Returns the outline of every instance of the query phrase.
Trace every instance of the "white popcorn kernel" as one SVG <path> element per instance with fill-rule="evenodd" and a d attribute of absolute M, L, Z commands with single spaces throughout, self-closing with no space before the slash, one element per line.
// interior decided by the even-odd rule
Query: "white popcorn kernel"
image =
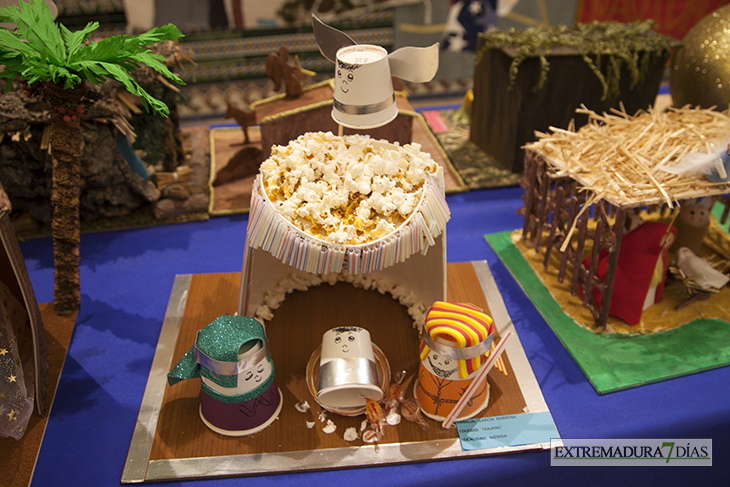
<path fill-rule="evenodd" d="M 294 407 L 298 412 L 302 413 L 306 413 L 311 407 L 307 401 L 302 402 L 304 403 L 297 402 Z"/>
<path fill-rule="evenodd" d="M 329 419 L 328 419 L 322 431 L 327 434 L 331 434 L 335 432 L 337 428 L 335 424 Z"/>
<path fill-rule="evenodd" d="M 343 435 L 343 439 L 346 441 L 351 442 L 359 438 L 359 435 L 355 427 L 348 427 L 345 431 Z"/>

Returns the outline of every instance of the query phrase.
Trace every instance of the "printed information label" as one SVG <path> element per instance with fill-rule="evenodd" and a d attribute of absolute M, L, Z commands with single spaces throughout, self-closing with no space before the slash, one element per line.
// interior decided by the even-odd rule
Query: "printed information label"
<path fill-rule="evenodd" d="M 550 443 L 551 438 L 556 440 L 560 437 L 549 412 L 538 412 L 461 420 L 455 422 L 458 430 L 462 448 L 465 451 L 544 443 Z"/>

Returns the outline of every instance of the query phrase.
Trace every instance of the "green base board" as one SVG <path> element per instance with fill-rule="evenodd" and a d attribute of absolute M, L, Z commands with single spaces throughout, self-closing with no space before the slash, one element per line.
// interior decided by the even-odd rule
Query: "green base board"
<path fill-rule="evenodd" d="M 580 326 L 564 312 L 510 238 L 511 231 L 485 235 L 485 238 L 534 304 L 600 395 L 677 377 L 723 366 L 730 365 L 730 323 L 716 319 L 697 320 L 668 331 L 638 336 L 606 335 L 596 334 Z"/>

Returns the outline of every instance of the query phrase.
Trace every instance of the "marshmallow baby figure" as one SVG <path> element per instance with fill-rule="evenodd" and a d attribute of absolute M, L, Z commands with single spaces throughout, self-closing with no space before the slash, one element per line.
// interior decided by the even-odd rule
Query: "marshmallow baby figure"
<path fill-rule="evenodd" d="M 382 126 L 392 121 L 398 114 L 391 76 L 414 82 L 428 82 L 434 77 L 438 69 L 438 58 L 439 50 L 438 42 L 428 47 L 403 47 L 389 54 L 380 46 L 365 44 L 358 44 L 346 34 L 325 24 L 313 15 L 313 27 L 316 39 L 321 52 L 327 59 L 336 64 L 335 86 L 332 117 L 339 124 L 348 128 L 368 129 Z"/>
<path fill-rule="evenodd" d="M 323 336 L 317 392 L 317 399 L 322 405 L 335 408 L 355 408 L 365 406 L 366 398 L 378 400 L 382 397 L 383 392 L 380 388 L 373 348 L 369 333 L 365 328 L 350 326 L 344 326 L 330 329 Z"/>

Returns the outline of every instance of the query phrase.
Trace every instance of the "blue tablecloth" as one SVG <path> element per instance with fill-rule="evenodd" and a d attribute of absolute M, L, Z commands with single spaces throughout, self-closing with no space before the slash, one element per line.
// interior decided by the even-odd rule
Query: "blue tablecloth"
<path fill-rule="evenodd" d="M 521 203 L 521 188 L 503 188 L 447 196 L 453 216 L 447 227 L 447 253 L 449 263 L 487 259 L 560 434 L 565 438 L 713 438 L 713 467 L 551 467 L 548 451 L 390 466 L 222 479 L 170 482 L 186 486 L 277 485 L 351 485 L 387 486 L 392 485 L 582 485 L 727 485 L 730 468 L 730 368 L 726 367 L 600 397 L 483 238 L 486 233 L 522 228 L 522 219 L 515 214 Z M 102 486 L 119 484 L 172 285 L 176 275 L 241 271 L 247 216 L 234 216 L 199 222 L 82 235 L 81 245 L 81 280 L 82 302 L 34 474 L 32 486 Z M 51 239 L 33 239 L 20 244 L 39 303 L 53 300 L 53 268 Z"/>

